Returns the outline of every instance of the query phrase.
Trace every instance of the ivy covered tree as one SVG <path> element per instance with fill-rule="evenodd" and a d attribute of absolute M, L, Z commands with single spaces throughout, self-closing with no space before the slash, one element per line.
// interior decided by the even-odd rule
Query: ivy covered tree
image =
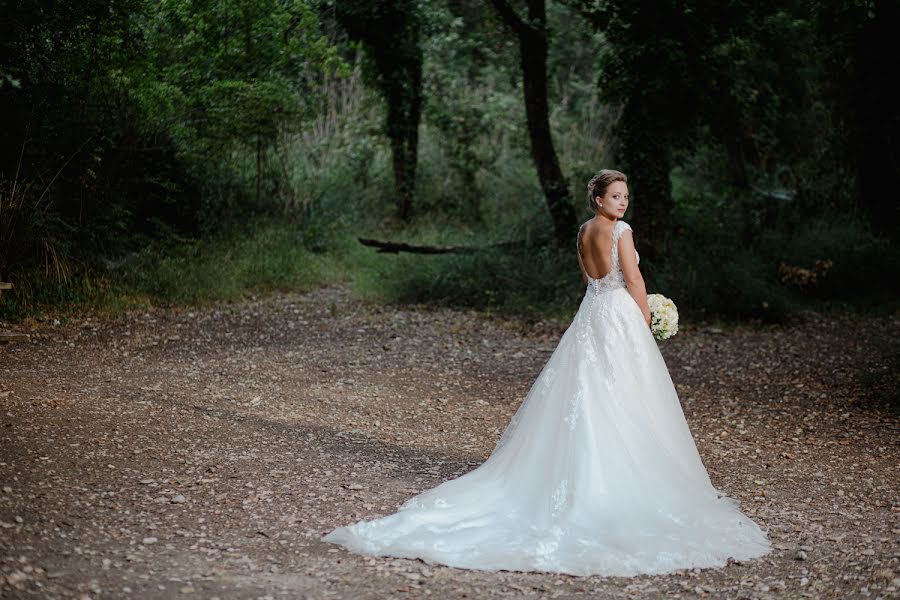
<path fill-rule="evenodd" d="M 671 1 L 649 3 L 633 0 L 611 2 L 585 0 L 576 4 L 609 41 L 607 49 L 600 61 L 599 83 L 603 97 L 610 102 L 622 104 L 622 112 L 617 127 L 616 165 L 632 177 L 631 187 L 635 202 L 633 219 L 641 234 L 642 254 L 651 264 L 664 256 L 673 202 L 670 178 L 675 150 L 684 144 L 697 119 L 701 95 L 708 85 L 710 50 L 714 45 L 717 30 L 713 23 L 724 16 L 712 3 L 707 8 Z"/>
<path fill-rule="evenodd" d="M 362 43 L 369 61 L 368 76 L 384 99 L 386 107 L 385 130 L 391 145 L 397 215 L 406 221 L 410 215 L 414 196 L 418 155 L 418 128 L 422 117 L 423 97 L 423 54 L 420 36 L 425 23 L 416 0 L 388 1 L 338 0 L 335 4 L 335 16 L 351 38 Z"/>
<path fill-rule="evenodd" d="M 720 172 L 708 174 L 711 179 L 724 181 L 739 193 L 752 193 L 759 182 L 777 178 L 779 165 L 802 162 L 802 156 L 809 153 L 809 81 L 817 78 L 815 58 L 808 54 L 813 35 L 809 18 L 801 9 L 776 3 L 733 2 L 724 5 L 715 1 L 659 2 L 584 0 L 574 3 L 605 36 L 609 43 L 599 62 L 599 84 L 603 98 L 623 107 L 617 130 L 616 163 L 633 177 L 634 220 L 640 229 L 643 252 L 651 266 L 664 260 L 674 204 L 670 176 L 678 161 L 706 143 L 721 149 L 722 163 Z"/>
<path fill-rule="evenodd" d="M 900 94 L 896 85 L 889 85 L 890 73 L 897 73 L 900 68 L 900 35 L 896 32 L 900 19 L 900 4 L 893 0 L 878 0 L 866 2 L 835 0 L 816 5 L 814 12 L 818 45 L 827 66 L 828 78 L 824 80 L 825 91 L 834 99 L 837 109 L 833 124 L 838 133 L 836 148 L 838 163 L 847 166 L 845 180 L 833 183 L 853 190 L 853 196 L 858 197 L 875 231 L 894 240 L 900 239 L 900 204 L 895 200 L 900 185 Z"/>

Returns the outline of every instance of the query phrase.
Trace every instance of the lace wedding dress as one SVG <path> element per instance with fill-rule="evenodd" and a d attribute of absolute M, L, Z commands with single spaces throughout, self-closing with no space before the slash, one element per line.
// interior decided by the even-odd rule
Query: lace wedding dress
<path fill-rule="evenodd" d="M 361 554 L 412 558 L 466 569 L 561 572 L 576 575 L 630 575 L 663 573 L 685 568 L 723 566 L 729 557 L 742 561 L 766 554 L 771 548 L 765 533 L 739 510 L 737 501 L 719 494 L 711 484 L 688 427 L 666 365 L 636 303 L 626 289 L 618 257 L 618 240 L 628 223 L 618 220 L 613 231 L 612 270 L 602 279 L 588 279 L 588 288 L 573 320 L 487 460 L 476 469 L 408 499 L 395 514 L 334 529 L 322 539 Z"/>

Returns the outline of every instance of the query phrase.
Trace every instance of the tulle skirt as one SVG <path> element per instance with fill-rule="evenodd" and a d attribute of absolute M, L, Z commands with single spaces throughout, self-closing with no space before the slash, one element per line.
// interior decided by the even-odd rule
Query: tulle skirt
<path fill-rule="evenodd" d="M 583 575 L 630 575 L 664 573 L 686 568 L 723 566 L 729 558 L 747 560 L 766 554 L 771 548 L 765 532 L 740 511 L 738 502 L 716 492 L 698 454 L 663 358 L 635 302 L 624 288 L 596 293 L 589 287 L 576 315 L 487 460 L 475 469 L 406 500 L 395 514 L 336 528 L 321 539 L 360 554 L 423 559 L 427 563 L 482 570 L 543 571 Z"/>

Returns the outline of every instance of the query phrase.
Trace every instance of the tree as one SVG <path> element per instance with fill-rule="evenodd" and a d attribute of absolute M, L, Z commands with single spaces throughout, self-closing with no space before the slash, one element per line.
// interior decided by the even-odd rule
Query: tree
<path fill-rule="evenodd" d="M 700 7 L 673 1 L 648 3 L 637 0 L 609 1 L 583 0 L 575 4 L 609 40 L 608 52 L 602 57 L 599 83 L 604 99 L 624 106 L 617 128 L 617 164 L 633 178 L 632 188 L 635 199 L 633 219 L 640 232 L 642 254 L 651 264 L 665 255 L 667 233 L 673 202 L 670 179 L 673 155 L 695 123 L 701 91 L 707 87 L 705 64 L 716 28 L 709 22 L 710 15 Z"/>
<path fill-rule="evenodd" d="M 174 132 L 181 161 L 191 170 L 192 177 L 203 184 L 205 220 L 223 217 L 232 210 L 230 205 L 243 209 L 254 204 L 257 211 L 269 205 L 286 177 L 266 177 L 267 193 L 263 194 L 263 167 L 266 155 L 278 146 L 279 135 L 300 127 L 319 111 L 321 81 L 346 68 L 320 30 L 319 17 L 309 1 L 233 0 L 223 3 L 200 0 L 155 3 L 145 29 L 150 48 L 149 54 L 158 83 L 142 96 L 143 102 L 154 102 L 158 107 L 151 113 L 166 116 L 167 126 Z M 240 161 L 244 161 L 251 156 L 256 170 L 252 180 L 241 173 Z"/>
<path fill-rule="evenodd" d="M 599 83 L 603 97 L 624 107 L 617 128 L 616 162 L 633 177 L 634 220 L 641 234 L 642 254 L 652 264 L 665 256 L 673 202 L 670 177 L 677 155 L 695 150 L 700 129 L 706 127 L 725 153 L 725 173 L 730 184 L 744 191 L 752 189 L 745 156 L 774 153 L 774 146 L 784 141 L 774 132 L 799 96 L 796 74 L 780 67 L 776 51 L 769 51 L 763 39 L 775 29 L 790 29 L 795 22 L 775 3 L 752 3 L 739 0 L 725 4 L 710 0 L 645 2 L 638 0 L 582 0 L 572 3 L 609 39 L 608 50 L 601 59 Z M 777 75 L 790 79 L 775 92 L 772 80 Z M 751 82 L 747 73 L 766 75 Z"/>
<path fill-rule="evenodd" d="M 424 23 L 415 0 L 341 1 L 335 4 L 335 16 L 350 37 L 361 42 L 371 63 L 370 77 L 386 102 L 386 132 L 391 144 L 396 204 L 399 218 L 406 220 L 410 214 L 415 187 L 418 152 L 418 129 L 422 113 L 422 74 L 423 54 L 420 42 L 421 29 Z"/>
<path fill-rule="evenodd" d="M 897 240 L 900 235 L 900 209 L 895 196 L 900 185 L 900 92 L 885 79 L 885 73 L 896 73 L 900 65 L 900 39 L 895 28 L 900 19 L 900 5 L 895 1 L 856 2 L 847 0 L 836 0 L 816 6 L 818 26 L 829 74 L 826 84 L 836 103 L 836 112 L 843 117 L 837 121 L 843 144 L 842 158 L 856 175 L 856 190 L 874 231 Z"/>
<path fill-rule="evenodd" d="M 563 175 L 554 146 L 549 121 L 549 109 L 547 83 L 548 34 L 546 20 L 546 9 L 544 0 L 528 0 L 528 18 L 523 20 L 505 0 L 491 0 L 497 12 L 519 40 L 526 117 L 531 144 L 532 156 L 553 223 L 555 238 L 560 246 L 571 244 L 576 228 L 576 217 L 566 181 Z"/>

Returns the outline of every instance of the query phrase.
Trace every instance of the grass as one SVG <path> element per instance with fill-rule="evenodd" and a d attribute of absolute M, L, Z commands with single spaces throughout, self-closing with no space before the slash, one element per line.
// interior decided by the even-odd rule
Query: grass
<path fill-rule="evenodd" d="M 329 252 L 316 252 L 306 247 L 303 235 L 288 224 L 263 221 L 240 229 L 236 228 L 208 239 L 172 247 L 151 249 L 129 258 L 117 269 L 123 272 L 122 281 L 126 288 L 138 294 L 172 303 L 194 305 L 208 302 L 233 300 L 249 293 L 262 293 L 275 290 L 306 289 L 342 280 L 344 248 L 336 248 Z"/>
<path fill-rule="evenodd" d="M 265 218 L 200 240 L 155 243 L 104 268 L 85 269 L 64 285 L 47 280 L 38 280 L 29 287 L 30 296 L 23 299 L 9 294 L 0 299 L 0 318 L 16 321 L 29 315 L 39 318 L 57 318 L 67 313 L 87 310 L 109 314 L 152 306 L 196 306 L 282 291 L 303 291 L 341 282 L 350 284 L 355 297 L 371 303 L 418 303 L 468 307 L 534 316 L 570 312 L 580 296 L 580 280 L 573 255 L 538 246 L 525 245 L 511 251 L 486 250 L 478 253 L 441 255 L 381 254 L 358 243 L 356 229 L 350 228 L 313 235 L 303 227 Z M 423 244 L 450 243 L 477 246 L 490 242 L 482 232 L 442 230 L 425 221 L 407 231 L 383 231 L 373 235 Z"/>
<path fill-rule="evenodd" d="M 184 242 L 158 242 L 125 257 L 107 268 L 84 269 L 79 279 L 64 286 L 51 281 L 39 280 L 31 285 L 29 297 L 10 295 L 0 300 L 0 317 L 17 321 L 27 315 L 51 315 L 84 309 L 113 314 L 127 310 L 157 305 L 197 306 L 212 302 L 233 301 L 248 296 L 288 290 L 306 290 L 351 279 L 346 266 L 354 263 L 354 256 L 365 254 L 346 239 L 340 239 L 326 251 L 310 249 L 308 238 L 289 223 L 263 220 L 240 227 L 235 226 L 206 239 Z"/>
<path fill-rule="evenodd" d="M 471 254 L 453 254 L 429 257 L 410 255 L 384 258 L 373 269 L 359 273 L 355 288 L 359 296 L 378 302 L 416 303 L 468 307 L 536 318 L 545 315 L 560 316 L 571 312 L 577 304 L 582 289 L 576 263 L 572 255 L 541 247 L 524 247 L 514 251 L 487 251 Z"/>
<path fill-rule="evenodd" d="M 0 297 L 0 318 L 16 321 L 29 315 L 50 318 L 85 309 L 110 314 L 157 305 L 196 306 L 283 291 L 303 291 L 341 282 L 351 284 L 355 297 L 370 303 L 425 304 L 464 307 L 534 318 L 572 315 L 583 289 L 574 253 L 528 241 L 529 229 L 520 225 L 508 232 L 439 226 L 434 219 L 422 218 L 404 229 L 391 225 L 367 228 L 324 216 L 320 220 L 300 225 L 271 218 L 254 220 L 200 240 L 156 242 L 106 268 L 80 269 L 64 283 L 38 278 L 27 286 L 27 296 L 18 290 Z M 896 314 L 900 308 L 895 282 L 900 278 L 900 259 L 896 250 L 857 225 L 818 223 L 783 236 L 771 231 L 759 248 L 734 248 L 727 238 L 711 239 L 697 246 L 698 234 L 682 238 L 692 243 L 677 246 L 677 256 L 658 273 L 655 289 L 675 299 L 686 320 L 724 319 L 782 321 L 808 310 L 846 314 Z M 526 235 L 526 242 L 516 247 L 446 255 L 380 254 L 357 243 L 357 236 L 380 237 L 424 244 L 455 244 L 482 246 L 513 235 Z M 775 266 L 779 259 L 803 266 L 818 258 L 833 258 L 832 272 L 816 286 L 801 288 L 781 283 Z"/>

